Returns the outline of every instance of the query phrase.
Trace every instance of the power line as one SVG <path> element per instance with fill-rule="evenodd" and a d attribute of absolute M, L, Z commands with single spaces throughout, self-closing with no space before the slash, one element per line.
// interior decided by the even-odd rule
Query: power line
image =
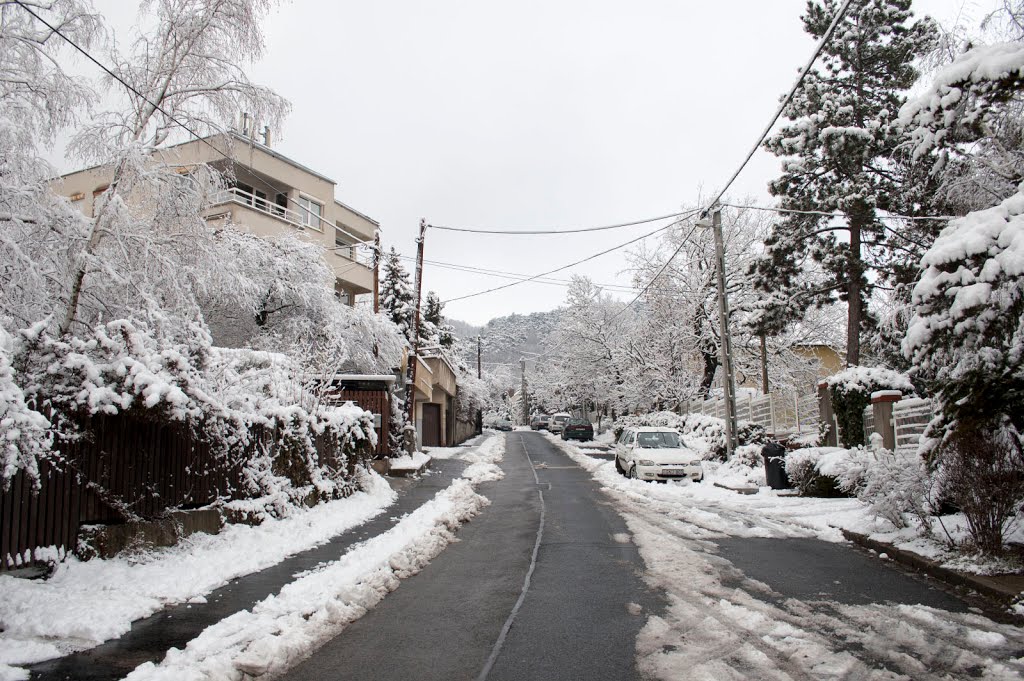
<path fill-rule="evenodd" d="M 531 279 L 531 275 L 498 270 L 487 269 L 466 265 L 429 260 L 425 259 L 423 264 L 465 273 L 519 280 Z M 594 283 L 597 287 L 619 293 L 631 293 L 636 291 L 639 287 L 622 284 Z M 555 278 L 532 278 L 533 282 L 566 287 L 571 284 L 571 280 Z M 399 259 L 414 262 L 415 258 L 400 255 Z"/>
<path fill-rule="evenodd" d="M 172 122 L 181 128 L 229 162 L 238 164 L 255 173 L 255 169 L 242 161 L 229 155 L 211 143 L 207 137 L 202 136 L 169 112 L 160 105 L 153 101 L 97 59 L 90 53 L 62 32 L 59 28 L 54 26 L 28 6 L 21 0 L 13 0 L 16 4 L 66 42 L 112 78 L 121 84 L 130 92 L 164 115 Z M 268 181 L 262 175 L 260 180 L 278 193 L 288 195 L 281 188 Z M 356 246 L 368 245 L 370 241 L 360 242 L 357 237 L 346 230 L 342 229 L 345 234 L 357 240 Z M 322 225 L 325 223 L 337 229 L 337 225 L 331 223 L 319 216 L 316 216 Z M 216 125 L 210 124 L 215 129 L 224 134 Z M 299 205 L 306 213 L 312 215 L 310 211 Z"/>
<path fill-rule="evenodd" d="M 21 0 L 14 0 L 15 3 L 48 28 L 55 34 L 59 36 L 72 47 L 110 76 L 119 82 L 133 94 L 165 115 L 174 123 L 204 143 L 219 154 L 228 158 L 224 152 L 218 149 L 207 140 L 168 112 L 161 106 L 152 101 L 138 90 L 90 54 L 87 50 L 80 46 L 28 6 Z"/>
<path fill-rule="evenodd" d="M 785 108 L 792 100 L 811 67 L 820 55 L 825 46 L 831 38 L 850 5 L 853 0 L 846 0 L 835 15 L 831 24 L 823 35 L 811 56 L 800 72 L 799 76 L 787 94 L 783 99 L 769 122 L 742 162 L 715 197 L 708 205 L 709 209 L 713 206 L 722 198 L 750 161 L 783 113 Z"/>
<path fill-rule="evenodd" d="M 838 218 L 848 217 L 844 213 L 812 210 L 790 209 L 778 207 L 751 205 L 745 205 L 729 203 L 720 203 L 718 205 L 740 209 L 747 209 L 781 213 L 802 214 Z M 888 213 L 890 214 L 876 215 L 875 219 L 885 219 L 919 221 L 927 220 L 938 221 L 946 221 L 957 218 L 954 216 L 910 216 Z"/>
<path fill-rule="evenodd" d="M 537 274 L 522 280 L 446 300 L 444 304 L 475 297 L 507 288 L 538 279 L 575 266 L 630 245 L 668 229 L 675 223 L 671 223 L 623 243 L 615 246 L 582 259 L 545 272 Z M 682 213 L 680 217 L 696 214 L 699 209 Z"/>
<path fill-rule="evenodd" d="M 687 213 L 683 211 L 664 215 L 616 224 L 602 226 L 561 229 L 546 228 L 542 229 L 485 229 L 456 227 L 430 224 L 431 229 L 468 233 L 512 235 L 551 235 L 579 233 L 601 231 L 635 226 L 672 218 L 678 218 Z"/>
<path fill-rule="evenodd" d="M 705 213 L 718 203 L 748 164 L 795 95 L 803 80 L 833 34 L 852 1 L 846 0 L 823 35 L 811 56 L 802 69 L 797 79 L 776 110 L 768 124 L 741 163 L 712 201 L 708 202 Z M 630 307 L 637 302 L 664 271 L 687 242 L 697 227 L 696 223 L 655 275 L 634 299 L 613 316 L 612 320 L 619 318 Z M 544 353 L 549 354 L 566 342 L 564 341 Z"/>

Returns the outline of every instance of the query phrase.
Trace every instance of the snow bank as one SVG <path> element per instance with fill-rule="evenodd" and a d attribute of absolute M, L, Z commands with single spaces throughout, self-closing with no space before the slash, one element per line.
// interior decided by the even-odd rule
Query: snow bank
<path fill-rule="evenodd" d="M 146 617 L 168 605 L 202 600 L 205 595 L 236 578 L 270 567 L 295 554 L 324 543 L 331 538 L 374 517 L 393 503 L 397 496 L 381 476 L 365 471 L 360 482 L 364 490 L 344 499 L 322 504 L 283 519 L 271 519 L 258 526 L 229 525 L 218 535 L 194 534 L 174 546 L 137 555 L 82 562 L 72 558 L 58 564 L 54 576 L 45 580 L 23 580 L 0 574 L 0 664 L 28 664 L 93 646 L 126 633 L 134 620 Z"/>
<path fill-rule="evenodd" d="M 337 561 L 304 575 L 255 606 L 252 610 L 240 612 L 208 628 L 182 650 L 172 649 L 159 664 L 143 663 L 126 678 L 131 681 L 183 680 L 240 681 L 255 676 L 279 674 L 334 637 L 399 586 L 400 580 L 416 574 L 455 539 L 455 530 L 490 503 L 473 490 L 474 485 L 503 476 L 496 464 L 504 455 L 504 436 L 491 436 L 474 451 L 466 451 L 460 458 L 471 462 L 462 477 L 383 534 L 356 545 Z"/>

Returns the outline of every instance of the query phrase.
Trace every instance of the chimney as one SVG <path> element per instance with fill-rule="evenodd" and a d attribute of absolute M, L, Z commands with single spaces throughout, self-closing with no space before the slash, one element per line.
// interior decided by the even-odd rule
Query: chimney
<path fill-rule="evenodd" d="M 268 124 L 267 126 L 264 126 L 262 135 L 263 137 L 263 143 L 268 149 L 271 145 L 271 130 Z"/>
<path fill-rule="evenodd" d="M 242 117 L 242 127 L 241 132 L 243 136 L 252 138 L 251 137 L 250 116 L 248 112 L 243 112 Z"/>

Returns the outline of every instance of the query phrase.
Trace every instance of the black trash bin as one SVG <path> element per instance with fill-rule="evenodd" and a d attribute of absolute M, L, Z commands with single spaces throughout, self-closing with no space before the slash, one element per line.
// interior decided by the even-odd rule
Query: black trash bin
<path fill-rule="evenodd" d="M 763 446 L 761 454 L 764 460 L 767 484 L 773 489 L 788 489 L 791 487 L 785 467 L 785 458 L 787 451 L 781 444 L 774 442 L 770 442 Z"/>

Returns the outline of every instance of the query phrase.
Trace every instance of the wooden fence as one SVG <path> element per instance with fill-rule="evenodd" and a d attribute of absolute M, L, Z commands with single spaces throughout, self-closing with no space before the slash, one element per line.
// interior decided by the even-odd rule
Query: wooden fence
<path fill-rule="evenodd" d="M 333 391 L 330 395 L 331 402 L 339 404 L 348 401 L 352 402 L 363 409 L 372 413 L 374 417 L 377 443 L 374 453 L 378 458 L 389 455 L 388 433 L 390 426 L 390 404 L 387 390 L 351 388 L 346 387 Z"/>
<path fill-rule="evenodd" d="M 0 572 L 31 562 L 38 548 L 53 547 L 65 552 L 75 549 L 80 526 L 99 523 L 120 523 L 132 518 L 157 518 L 169 510 L 201 507 L 222 498 L 234 499 L 246 496 L 242 483 L 242 464 L 265 446 L 268 437 L 256 431 L 252 444 L 223 455 L 211 451 L 209 444 L 194 436 L 185 426 L 161 424 L 121 415 L 110 417 L 96 417 L 84 424 L 89 436 L 75 443 L 64 443 L 53 460 L 40 462 L 39 489 L 35 489 L 32 481 L 23 471 L 14 475 L 7 490 L 0 489 Z M 337 453 L 326 435 L 316 441 L 321 464 L 338 468 Z"/>

